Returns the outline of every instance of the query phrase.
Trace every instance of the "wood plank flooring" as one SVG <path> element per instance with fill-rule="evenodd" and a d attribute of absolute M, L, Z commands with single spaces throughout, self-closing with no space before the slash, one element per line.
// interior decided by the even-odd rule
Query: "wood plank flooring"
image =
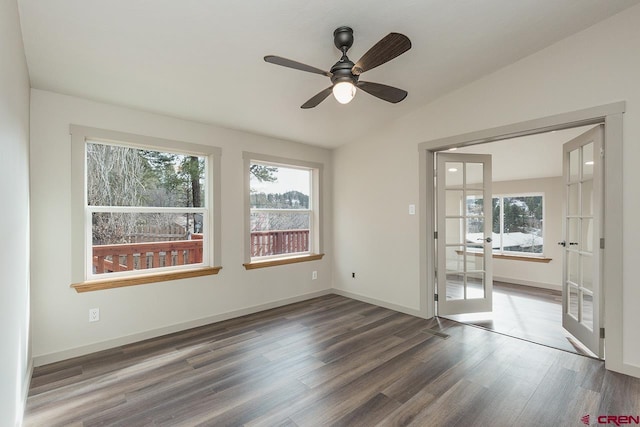
<path fill-rule="evenodd" d="M 581 354 L 590 354 L 568 333 L 562 327 L 562 293 L 558 291 L 493 281 L 493 312 L 445 316 L 450 319 L 482 327 L 511 336 L 550 346 L 556 348 Z"/>
<path fill-rule="evenodd" d="M 511 426 L 580 426 L 582 417 L 589 414 L 594 424 L 599 415 L 640 415 L 640 380 L 607 371 L 600 361 L 538 345 L 444 319 L 424 320 L 339 296 L 331 295 L 130 345 L 36 368 L 33 375 L 24 426 L 241 426 Z M 445 340 L 433 332 L 446 333 Z"/>

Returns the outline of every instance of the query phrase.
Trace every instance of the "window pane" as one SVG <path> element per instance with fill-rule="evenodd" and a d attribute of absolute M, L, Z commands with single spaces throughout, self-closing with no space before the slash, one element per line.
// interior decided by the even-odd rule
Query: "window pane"
<path fill-rule="evenodd" d="M 466 246 L 469 248 L 478 248 L 480 249 L 484 247 L 484 218 L 467 218 L 467 220 Z"/>
<path fill-rule="evenodd" d="M 101 274 L 119 271 L 130 271 L 202 263 L 203 259 L 203 239 L 204 235 L 203 216 L 199 213 L 110 213 L 101 212 L 92 214 L 93 274 Z"/>
<path fill-rule="evenodd" d="M 593 317 L 594 313 L 593 300 L 593 296 L 586 292 L 582 292 L 583 299 L 582 310 L 582 316 L 581 323 L 585 325 L 588 329 L 593 330 Z"/>
<path fill-rule="evenodd" d="M 500 198 L 493 198 L 492 201 L 492 219 L 493 223 L 492 230 L 493 233 L 500 234 L 500 219 L 501 215 L 500 204 Z"/>
<path fill-rule="evenodd" d="M 466 276 L 466 281 L 467 299 L 480 299 L 485 298 L 484 273 L 471 273 Z"/>
<path fill-rule="evenodd" d="M 579 179 L 579 173 L 580 169 L 579 160 L 579 149 L 575 149 L 569 153 L 569 178 L 570 182 L 577 182 Z"/>
<path fill-rule="evenodd" d="M 484 271 L 484 252 L 475 250 L 467 252 L 466 272 L 473 272 Z"/>
<path fill-rule="evenodd" d="M 579 197 L 578 188 L 579 184 L 572 184 L 568 186 L 568 215 L 572 216 L 576 216 L 580 214 L 579 209 Z"/>
<path fill-rule="evenodd" d="M 249 169 L 250 187 L 250 257 L 257 257 L 310 252 L 311 202 L 310 203 L 312 170 L 281 166 L 252 162 Z"/>
<path fill-rule="evenodd" d="M 581 216 L 589 216 L 593 215 L 593 199 L 594 195 L 593 186 L 593 180 L 588 180 L 581 183 L 582 195 L 582 205 Z"/>
<path fill-rule="evenodd" d="M 582 177 L 583 180 L 591 179 L 593 176 L 594 159 L 593 152 L 593 143 L 590 143 L 582 147 L 583 152 Z"/>
<path fill-rule="evenodd" d="M 462 206 L 463 200 L 463 190 L 445 190 L 445 195 L 446 199 L 445 204 L 445 216 L 463 216 L 463 210 Z"/>
<path fill-rule="evenodd" d="M 310 209 L 310 203 L 311 171 L 306 169 L 300 169 L 277 166 L 273 166 L 256 163 L 250 164 L 250 203 L 252 209 Z"/>
<path fill-rule="evenodd" d="M 463 163 L 457 162 L 445 162 L 445 170 L 446 168 L 445 177 L 445 188 L 462 188 L 463 182 Z"/>
<path fill-rule="evenodd" d="M 582 230 L 581 239 L 580 244 L 581 242 L 580 250 L 587 252 L 593 252 L 593 232 L 594 234 L 593 225 L 593 219 L 588 218 L 584 218 L 580 221 L 582 221 Z M 576 239 L 571 241 L 577 241 Z"/>
<path fill-rule="evenodd" d="M 578 252 L 571 251 L 567 251 L 567 277 L 569 281 L 576 285 L 580 284 L 579 273 L 579 256 Z"/>
<path fill-rule="evenodd" d="M 582 281 L 581 286 L 589 290 L 593 291 L 593 268 L 594 270 L 593 262 L 593 258 L 591 255 L 587 255 L 581 254 L 580 256 L 581 264 L 582 276 Z"/>
<path fill-rule="evenodd" d="M 89 206 L 125 206 L 148 207 L 205 207 L 205 157 L 194 156 L 120 146 L 92 142 L 88 142 L 86 147 L 87 153 L 87 198 Z"/>
<path fill-rule="evenodd" d="M 464 274 L 446 274 L 446 300 L 458 300 L 464 298 Z"/>
<path fill-rule="evenodd" d="M 467 216 L 484 216 L 484 204 L 483 195 L 482 191 L 478 190 L 467 190 L 466 195 L 467 193 L 466 200 Z"/>
<path fill-rule="evenodd" d="M 451 244 L 463 244 L 464 242 L 463 235 L 464 237 L 463 228 L 464 219 L 455 219 L 447 218 L 445 221 L 446 231 L 445 229 L 446 239 L 445 243 L 448 245 Z"/>
<path fill-rule="evenodd" d="M 571 285 L 568 285 L 568 291 L 569 291 L 567 296 L 568 300 L 567 308 L 568 314 L 572 316 L 574 319 L 578 320 L 579 310 L 579 305 L 578 294 L 579 296 L 578 288 Z"/>
<path fill-rule="evenodd" d="M 255 210 L 250 213 L 251 228 L 251 232 L 258 231 L 296 230 L 309 230 L 311 213 L 307 211 L 302 212 L 298 211 L 288 211 L 284 210 L 280 211 L 263 211 Z"/>
<path fill-rule="evenodd" d="M 446 258 L 446 263 L 445 267 L 448 272 L 464 272 L 464 246 L 450 246 L 445 248 Z"/>
<path fill-rule="evenodd" d="M 482 189 L 484 187 L 483 178 L 483 169 L 484 165 L 481 163 L 466 163 L 466 188 Z"/>
<path fill-rule="evenodd" d="M 539 253 L 543 253 L 543 203 L 542 196 L 521 196 L 517 197 L 503 197 L 503 231 L 502 242 L 503 250 L 508 251 Z"/>
<path fill-rule="evenodd" d="M 284 210 L 279 212 L 267 211 L 252 211 L 250 217 L 251 222 L 250 251 L 252 257 L 266 256 L 305 252 L 309 251 L 309 241 L 311 212 L 288 211 Z"/>

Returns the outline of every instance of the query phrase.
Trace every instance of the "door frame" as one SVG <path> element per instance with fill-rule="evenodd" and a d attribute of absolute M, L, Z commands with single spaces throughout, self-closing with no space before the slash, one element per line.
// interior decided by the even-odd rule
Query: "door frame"
<path fill-rule="evenodd" d="M 606 342 L 607 350 L 605 368 L 635 376 L 640 376 L 640 369 L 623 363 L 622 318 L 623 295 L 622 278 L 623 232 L 622 228 L 623 138 L 623 114 L 626 109 L 626 103 L 622 101 L 575 111 L 488 129 L 428 141 L 418 144 L 419 158 L 419 193 L 420 271 L 420 299 L 421 313 L 427 317 L 433 317 L 435 313 L 436 262 L 435 219 L 435 152 L 455 147 L 462 147 L 588 125 L 604 124 L 604 144 L 605 148 L 604 169 L 604 219 L 603 223 L 605 243 L 603 254 L 603 277 L 608 278 L 602 289 L 606 294 L 604 301 L 604 319 L 600 319 L 602 327 L 606 328 Z"/>

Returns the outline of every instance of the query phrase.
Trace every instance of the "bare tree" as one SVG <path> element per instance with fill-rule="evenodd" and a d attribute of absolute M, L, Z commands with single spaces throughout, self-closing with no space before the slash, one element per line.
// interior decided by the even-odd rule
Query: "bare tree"
<path fill-rule="evenodd" d="M 135 149 L 117 146 L 89 143 L 87 147 L 87 189 L 88 205 L 93 206 L 139 206 L 143 203 L 145 188 L 143 180 L 145 172 L 145 162 L 137 153 Z M 111 213 L 94 213 L 92 218 L 93 236 L 93 244 L 126 243 L 129 236 L 135 232 L 137 219 L 135 214 Z"/>

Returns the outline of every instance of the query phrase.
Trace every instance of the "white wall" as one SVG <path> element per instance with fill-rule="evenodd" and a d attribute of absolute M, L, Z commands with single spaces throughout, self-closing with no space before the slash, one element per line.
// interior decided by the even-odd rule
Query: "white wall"
<path fill-rule="evenodd" d="M 640 86 L 640 55 L 640 6 L 636 6 L 441 98 L 390 125 L 339 149 L 334 152 L 335 186 L 334 202 L 335 256 L 335 287 L 373 299 L 387 301 L 412 309 L 419 308 L 419 268 L 420 264 L 418 216 L 407 216 L 407 204 L 418 202 L 418 143 L 625 100 L 627 107 L 624 117 L 624 187 L 624 249 L 623 294 L 623 362 L 637 371 L 640 366 L 640 343 L 636 328 L 640 321 L 640 288 L 634 266 L 640 255 L 640 222 L 635 219 L 640 209 L 640 198 L 637 193 L 640 171 L 636 164 L 640 159 Z M 350 271 L 359 271 L 359 279 L 351 279 Z"/>
<path fill-rule="evenodd" d="M 544 221 L 543 232 L 544 256 L 552 260 L 548 263 L 541 263 L 516 260 L 498 259 L 493 259 L 493 273 L 494 279 L 513 283 L 560 290 L 562 282 L 562 249 L 556 243 L 562 240 L 562 200 L 563 182 L 562 177 L 493 182 L 492 191 L 494 195 L 507 195 L 527 193 L 544 193 L 543 215 Z M 562 157 L 562 153 L 558 151 L 557 155 Z"/>
<path fill-rule="evenodd" d="M 0 213 L 0 297 L 0 421 L 1 425 L 18 425 L 22 419 L 23 405 L 29 378 L 30 345 L 29 326 L 29 88 L 30 84 L 23 47 L 16 0 L 0 0 L 0 111 L 0 195 L 2 202 Z"/>
<path fill-rule="evenodd" d="M 144 112 L 33 89 L 31 95 L 32 267 L 33 333 L 33 352 L 36 365 L 204 323 L 275 304 L 308 297 L 332 288 L 331 152 L 327 150 Z M 71 287 L 71 228 L 83 225 L 70 223 L 71 197 L 69 124 L 74 124 L 214 146 L 222 147 L 222 269 L 218 275 L 77 294 Z M 324 250 L 327 255 L 323 260 L 247 271 L 243 268 L 243 151 L 247 151 L 322 163 L 325 167 L 324 200 Z M 100 322 L 88 323 L 88 310 L 94 307 L 100 308 Z M 311 281 L 312 270 L 318 270 L 318 280 Z"/>

